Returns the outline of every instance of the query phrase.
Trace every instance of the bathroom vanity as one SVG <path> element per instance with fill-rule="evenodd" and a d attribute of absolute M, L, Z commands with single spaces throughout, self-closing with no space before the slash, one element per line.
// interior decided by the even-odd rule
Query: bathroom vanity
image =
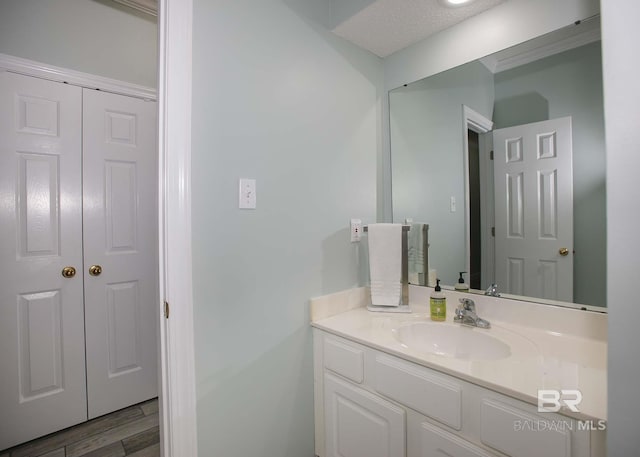
<path fill-rule="evenodd" d="M 364 287 L 311 300 L 314 347 L 316 433 L 316 453 L 319 457 L 350 456 L 387 457 L 450 455 L 455 456 L 574 457 L 605 456 L 606 426 L 606 314 L 596 313 L 447 291 L 447 320 L 443 323 L 430 322 L 426 301 L 427 288 L 410 287 L 411 315 L 373 313 L 366 311 L 367 291 Z M 480 316 L 491 321 L 491 329 L 470 328 L 452 321 L 459 298 L 474 298 Z M 538 389 L 565 390 L 558 412 L 538 411 Z M 571 405 L 571 391 L 579 391 L 583 398 Z"/>

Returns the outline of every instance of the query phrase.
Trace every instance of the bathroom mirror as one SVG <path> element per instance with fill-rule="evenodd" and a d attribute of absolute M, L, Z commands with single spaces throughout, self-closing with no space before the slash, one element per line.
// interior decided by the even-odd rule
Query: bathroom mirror
<path fill-rule="evenodd" d="M 435 269 L 443 284 L 454 285 L 462 270 L 470 287 L 481 292 L 494 282 L 503 296 L 605 311 L 606 307 L 606 244 L 605 157 L 602 73 L 599 18 L 593 18 L 486 57 L 389 91 L 393 221 L 400 222 L 407 220 L 429 224 L 429 268 Z"/>

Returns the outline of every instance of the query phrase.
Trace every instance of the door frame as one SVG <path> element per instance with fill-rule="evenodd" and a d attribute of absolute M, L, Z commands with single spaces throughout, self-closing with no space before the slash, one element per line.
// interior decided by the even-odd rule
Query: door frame
<path fill-rule="evenodd" d="M 6 71 L 49 80 L 158 102 L 158 150 L 159 192 L 158 196 L 159 252 L 159 301 L 158 305 L 159 333 L 160 446 L 163 457 L 179 456 L 192 457 L 197 455 L 196 391 L 193 328 L 191 225 L 191 174 L 190 167 L 191 145 L 191 110 L 192 0 L 171 1 L 159 0 L 158 29 L 159 45 L 158 90 L 122 81 L 72 70 L 0 53 L 0 72 Z M 164 302 L 168 302 L 170 319 L 166 318 Z"/>
<path fill-rule="evenodd" d="M 481 207 L 481 237 L 482 249 L 481 272 L 482 282 L 481 287 L 485 289 L 495 282 L 495 238 L 493 233 L 495 229 L 495 207 L 494 184 L 494 177 L 493 166 L 494 162 L 493 151 L 493 137 L 492 130 L 479 136 L 480 144 L 479 153 L 481 154 L 480 167 Z"/>
<path fill-rule="evenodd" d="M 468 139 L 468 129 L 481 135 L 490 132 L 493 128 L 493 122 L 464 104 L 462 106 L 462 130 L 463 146 L 462 150 L 463 156 L 464 189 L 465 201 L 464 217 L 465 229 L 465 270 L 470 273 L 470 203 L 469 180 L 469 169 L 468 152 L 469 148 Z M 481 186 L 483 181 L 482 174 L 486 175 L 486 160 L 480 160 Z M 486 196 L 486 192 L 481 197 L 481 206 L 484 212 L 487 207 Z M 480 144 L 480 153 L 484 151 L 483 143 Z M 486 223 L 487 219 L 483 213 L 483 218 Z"/>
<path fill-rule="evenodd" d="M 193 318 L 191 226 L 191 113 L 192 91 L 192 33 L 193 9 L 192 0 L 158 0 L 159 68 L 158 78 L 159 136 L 159 185 L 160 299 L 169 303 L 170 319 L 163 318 L 160 327 L 161 405 L 161 448 L 163 457 L 178 456 L 197 457 L 197 435 L 195 357 Z"/>

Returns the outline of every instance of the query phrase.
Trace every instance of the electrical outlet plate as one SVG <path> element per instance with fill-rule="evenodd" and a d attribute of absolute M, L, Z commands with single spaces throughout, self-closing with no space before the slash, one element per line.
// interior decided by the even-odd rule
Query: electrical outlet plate
<path fill-rule="evenodd" d="M 239 209 L 256 209 L 256 179 L 250 179 L 240 178 L 239 183 Z"/>
<path fill-rule="evenodd" d="M 350 224 L 351 242 L 358 242 L 361 240 L 361 236 L 363 229 L 362 225 L 362 221 L 359 219 L 351 219 Z"/>

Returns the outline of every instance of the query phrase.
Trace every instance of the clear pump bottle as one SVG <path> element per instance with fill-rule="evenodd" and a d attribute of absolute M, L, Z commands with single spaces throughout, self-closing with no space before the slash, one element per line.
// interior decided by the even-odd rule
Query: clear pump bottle
<path fill-rule="evenodd" d="M 463 271 L 458 273 L 460 274 L 458 281 L 455 285 L 454 287 L 457 292 L 469 292 L 469 285 L 465 283 L 463 275 L 467 272 Z"/>

